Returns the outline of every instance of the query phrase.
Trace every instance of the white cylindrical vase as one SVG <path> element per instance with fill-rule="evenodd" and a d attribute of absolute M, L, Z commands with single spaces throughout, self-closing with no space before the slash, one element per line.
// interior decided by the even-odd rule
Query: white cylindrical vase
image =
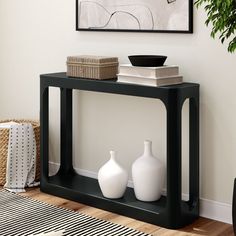
<path fill-rule="evenodd" d="M 152 142 L 148 140 L 144 140 L 144 152 L 142 156 L 140 157 L 133 163 L 132 168 L 132 175 L 135 195 L 138 200 L 150 202 L 150 201 L 154 201 L 158 200 L 161 196 L 164 180 L 164 165 L 160 160 L 153 156 L 152 151 Z"/>
<path fill-rule="evenodd" d="M 107 198 L 113 199 L 122 198 L 124 194 L 127 186 L 128 180 L 128 174 L 126 170 L 116 161 L 116 152 L 114 151 L 110 151 L 110 156 L 111 154 L 110 160 L 106 163 L 99 169 L 98 176 L 98 180 L 103 196 Z"/>

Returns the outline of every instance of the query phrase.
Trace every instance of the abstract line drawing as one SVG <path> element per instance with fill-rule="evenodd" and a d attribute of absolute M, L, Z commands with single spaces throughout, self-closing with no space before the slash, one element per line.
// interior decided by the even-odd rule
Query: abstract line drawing
<path fill-rule="evenodd" d="M 174 3 L 176 0 L 167 0 L 168 4 Z"/>
<path fill-rule="evenodd" d="M 129 0 L 128 5 L 126 0 L 77 0 L 77 16 L 76 22 L 77 26 L 77 30 L 98 30 L 138 31 L 190 31 L 190 24 L 193 20 L 190 20 L 191 14 L 189 11 L 190 7 L 190 0 Z"/>
<path fill-rule="evenodd" d="M 154 26 L 153 16 L 151 10 L 147 6 L 143 5 L 133 5 L 131 4 L 127 5 L 105 6 L 97 2 L 93 1 L 80 1 L 79 19 L 82 25 L 84 22 L 85 26 L 91 29 L 106 28 L 118 28 L 142 29 L 148 29 L 152 30 Z M 86 24 L 83 20 L 86 19 Z"/>

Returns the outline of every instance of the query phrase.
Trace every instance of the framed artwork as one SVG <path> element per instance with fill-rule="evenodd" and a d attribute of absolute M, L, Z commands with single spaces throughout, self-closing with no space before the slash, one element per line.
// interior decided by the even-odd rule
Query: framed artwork
<path fill-rule="evenodd" d="M 116 0 L 76 0 L 76 30 L 99 31 L 118 31 L 151 32 L 181 33 L 193 33 L 193 0 Z"/>

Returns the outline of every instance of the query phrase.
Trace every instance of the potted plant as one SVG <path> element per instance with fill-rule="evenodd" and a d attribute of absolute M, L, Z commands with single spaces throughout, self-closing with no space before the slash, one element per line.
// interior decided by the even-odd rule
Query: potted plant
<path fill-rule="evenodd" d="M 197 0 L 194 4 L 198 7 L 201 5 L 205 5 L 205 9 L 207 13 L 207 19 L 205 22 L 207 26 L 211 23 L 212 25 L 211 35 L 214 39 L 219 32 L 219 38 L 223 44 L 227 39 L 228 43 L 228 51 L 232 53 L 236 50 L 236 36 L 235 32 L 236 28 L 236 0 Z"/>

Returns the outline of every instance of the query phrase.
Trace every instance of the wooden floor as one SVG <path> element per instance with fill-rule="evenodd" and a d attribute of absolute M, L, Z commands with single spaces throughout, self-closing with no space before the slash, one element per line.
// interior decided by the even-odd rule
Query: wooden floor
<path fill-rule="evenodd" d="M 227 224 L 220 222 L 211 220 L 204 218 L 200 218 L 193 224 L 179 230 L 169 230 L 153 225 L 122 216 L 102 210 L 84 205 L 76 202 L 71 201 L 57 197 L 40 192 L 39 187 L 34 189 L 29 189 L 26 193 L 22 193 L 22 195 L 58 206 L 71 209 L 77 211 L 84 213 L 91 216 L 106 220 L 133 228 L 150 234 L 156 236 L 194 236 L 192 235 L 198 236 L 202 235 L 219 236 L 234 236 L 232 225 Z"/>

